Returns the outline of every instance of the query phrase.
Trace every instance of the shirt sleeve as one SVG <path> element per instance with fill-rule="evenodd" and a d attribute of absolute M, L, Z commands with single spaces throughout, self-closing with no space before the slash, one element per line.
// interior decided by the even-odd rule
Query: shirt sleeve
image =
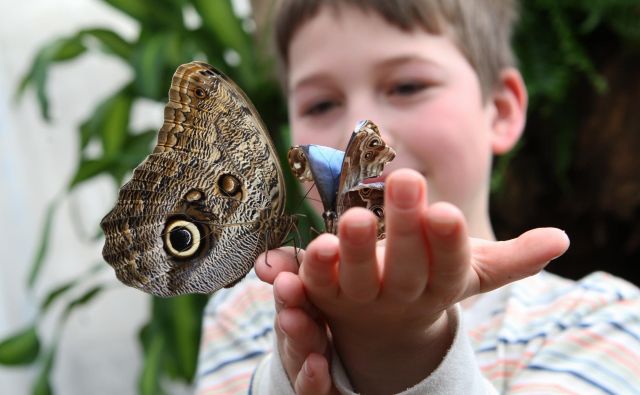
<path fill-rule="evenodd" d="M 478 335 L 485 331 L 475 350 L 479 365 L 485 375 L 501 393 L 536 394 L 640 394 L 640 292 L 635 286 L 605 273 L 595 273 L 578 282 L 574 282 L 546 273 L 536 278 L 515 286 L 503 314 L 474 331 L 469 337 L 479 339 Z"/>
<path fill-rule="evenodd" d="M 263 359 L 257 368 L 254 377 L 251 388 L 252 388 L 251 395 L 295 395 L 294 390 L 287 376 L 280 358 L 278 352 L 273 352 Z"/>
<path fill-rule="evenodd" d="M 210 299 L 204 314 L 196 386 L 196 393 L 200 395 L 231 394 L 246 394 L 251 391 L 252 379 L 259 363 L 273 351 L 273 323 L 275 310 L 271 285 L 261 282 L 253 271 L 233 288 L 220 290 Z"/>

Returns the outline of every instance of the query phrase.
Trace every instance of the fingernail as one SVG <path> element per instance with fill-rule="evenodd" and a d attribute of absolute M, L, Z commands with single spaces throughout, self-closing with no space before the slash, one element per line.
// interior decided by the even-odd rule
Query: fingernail
<path fill-rule="evenodd" d="M 456 229 L 457 223 L 454 218 L 441 218 L 435 223 L 434 223 L 432 227 L 436 233 L 440 236 L 449 236 L 454 233 L 455 229 Z"/>
<path fill-rule="evenodd" d="M 302 369 L 305 375 L 309 378 L 313 378 L 314 375 L 312 370 L 309 366 L 309 364 L 308 360 L 304 360 L 306 361 L 303 364 Z"/>
<path fill-rule="evenodd" d="M 358 244 L 366 242 L 370 240 L 374 235 L 374 229 L 371 222 L 363 219 L 364 220 L 355 220 L 351 221 L 346 224 L 345 229 L 346 236 L 349 242 Z"/>
<path fill-rule="evenodd" d="M 317 250 L 317 257 L 323 262 L 327 262 L 332 261 L 335 256 L 335 251 L 331 248 L 323 248 Z"/>
<path fill-rule="evenodd" d="M 458 228 L 460 215 L 459 210 L 455 207 L 449 204 L 441 203 L 437 203 L 430 207 L 428 213 L 430 228 L 437 236 L 444 237 L 449 236 L 454 233 L 457 228 Z"/>
<path fill-rule="evenodd" d="M 390 191 L 390 195 L 392 202 L 396 207 L 406 209 L 412 208 L 418 204 L 420 196 L 420 189 L 415 184 L 413 185 L 406 180 L 400 181 L 401 180 L 396 180 L 389 185 Z"/>

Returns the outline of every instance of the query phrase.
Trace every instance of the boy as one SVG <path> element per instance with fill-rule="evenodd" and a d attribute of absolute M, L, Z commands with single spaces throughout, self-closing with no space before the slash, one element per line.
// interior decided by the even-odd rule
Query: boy
<path fill-rule="evenodd" d="M 201 393 L 247 393 L 279 393 L 319 394 L 359 392 L 366 394 L 410 393 L 561 392 L 632 392 L 639 387 L 640 346 L 637 314 L 640 304 L 637 288 L 600 273 L 576 284 L 545 273 L 509 286 L 503 286 L 532 275 L 568 248 L 568 237 L 558 229 L 535 229 L 507 242 L 495 242 L 488 214 L 488 190 L 492 155 L 507 152 L 517 142 L 524 127 L 527 102 L 525 87 L 512 59 L 509 42 L 515 11 L 514 1 L 418 0 L 283 0 L 276 27 L 294 143 L 344 147 L 354 123 L 367 117 L 379 125 L 387 142 L 398 154 L 386 169 L 385 211 L 387 239 L 375 245 L 375 217 L 365 210 L 351 209 L 340 218 L 339 237 L 321 234 L 298 258 L 302 263 L 299 270 L 291 248 L 269 252 L 269 267 L 261 257 L 256 264 L 257 277 L 275 285 L 272 290 L 251 276 L 231 290 L 214 295 L 206 318 L 199 372 Z M 603 358 L 615 346 L 617 356 Z"/>

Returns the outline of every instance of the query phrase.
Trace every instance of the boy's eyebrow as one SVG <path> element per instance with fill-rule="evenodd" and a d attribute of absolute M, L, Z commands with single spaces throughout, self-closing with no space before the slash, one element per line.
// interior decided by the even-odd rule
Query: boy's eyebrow
<path fill-rule="evenodd" d="M 383 70 L 393 68 L 402 65 L 410 63 L 418 63 L 427 65 L 431 67 L 439 66 L 438 62 L 431 58 L 414 54 L 403 55 L 397 56 L 384 60 L 376 65 L 376 68 Z"/>
<path fill-rule="evenodd" d="M 291 92 L 302 87 L 306 85 L 312 85 L 316 83 L 321 82 L 330 78 L 326 74 L 320 73 L 312 74 L 299 80 L 294 83 L 292 83 L 288 90 Z"/>
<path fill-rule="evenodd" d="M 430 67 L 437 67 L 439 66 L 438 62 L 428 57 L 416 55 L 417 54 L 408 54 L 404 55 L 400 55 L 385 59 L 374 64 L 374 70 L 381 72 L 387 72 L 392 69 L 401 65 L 412 63 L 424 64 Z M 322 72 L 318 73 L 314 73 L 308 76 L 304 77 L 298 81 L 291 81 L 293 82 L 289 88 L 289 92 L 292 92 L 306 85 L 311 85 L 323 82 L 330 79 L 330 76 L 325 73 Z"/>

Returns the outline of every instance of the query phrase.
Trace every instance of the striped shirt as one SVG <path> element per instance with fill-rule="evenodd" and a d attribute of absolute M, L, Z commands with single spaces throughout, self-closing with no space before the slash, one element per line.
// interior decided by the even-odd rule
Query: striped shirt
<path fill-rule="evenodd" d="M 498 393 L 521 394 L 640 394 L 640 290 L 626 281 L 599 271 L 576 282 L 543 272 L 484 295 L 462 313 L 462 336 L 471 347 L 468 360 L 454 365 L 445 377 L 461 377 L 476 369 Z M 250 388 L 256 367 L 273 351 L 273 322 L 275 313 L 271 286 L 260 281 L 253 272 L 234 288 L 221 291 L 212 297 L 205 311 L 197 383 L 198 394 L 240 394 L 264 392 L 261 388 Z M 416 386 L 415 393 L 420 393 L 421 383 Z M 264 374 L 273 370 L 259 369 Z M 459 347 L 455 341 L 452 350 Z"/>

